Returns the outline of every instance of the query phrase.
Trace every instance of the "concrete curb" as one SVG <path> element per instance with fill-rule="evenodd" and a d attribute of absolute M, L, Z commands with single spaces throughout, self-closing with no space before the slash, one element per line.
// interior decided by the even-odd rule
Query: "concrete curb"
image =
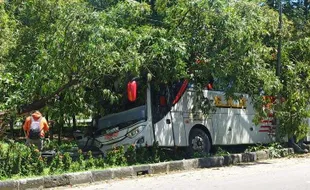
<path fill-rule="evenodd" d="M 167 173 L 175 171 L 188 170 L 200 168 L 220 167 L 225 166 L 231 165 L 235 165 L 239 163 L 254 162 L 258 160 L 264 160 L 272 158 L 272 156 L 270 152 L 266 150 L 261 151 L 238 154 L 233 154 L 229 155 L 192 159 L 166 162 L 151 164 L 133 166 L 100 170 L 90 171 L 84 172 L 70 173 L 59 175 L 16 180 L 0 181 L 0 190 L 14 190 L 37 189 L 50 188 L 60 186 L 75 185 L 85 183 L 90 183 L 99 181 L 110 180 L 116 178 L 125 178 L 148 174 L 154 174 Z M 286 148 L 281 151 L 283 156 L 294 153 L 293 148 Z"/>

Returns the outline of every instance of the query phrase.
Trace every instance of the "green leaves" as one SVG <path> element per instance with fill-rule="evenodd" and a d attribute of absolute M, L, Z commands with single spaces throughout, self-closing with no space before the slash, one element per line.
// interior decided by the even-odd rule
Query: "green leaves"
<path fill-rule="evenodd" d="M 229 2 L 222 0 L 210 1 L 206 0 L 194 1 L 183 0 L 177 1 L 158 0 L 154 2 L 118 1 L 48 0 L 44 1 L 34 0 L 15 0 L 0 4 L 0 84 L 1 92 L 0 109 L 5 110 L 13 108 L 20 109 L 24 112 L 47 106 L 51 116 L 68 115 L 83 113 L 87 115 L 99 112 L 107 114 L 122 107 L 127 81 L 137 76 L 144 77 L 149 73 L 155 83 L 168 83 L 183 78 L 190 78 L 192 83 L 196 83 L 202 87 L 212 78 L 215 80 L 214 89 L 225 91 L 227 95 L 237 92 L 246 92 L 255 100 L 257 109 L 262 109 L 261 94 L 276 95 L 280 92 L 288 100 L 285 104 L 276 106 L 279 118 L 283 111 L 283 120 L 288 114 L 298 115 L 293 126 L 301 126 L 301 118 L 305 117 L 309 85 L 309 21 L 303 18 L 300 11 L 283 11 L 291 17 L 284 17 L 284 26 L 280 35 L 278 31 L 278 13 L 267 5 L 263 5 L 258 1 L 235 1 Z M 280 78 L 275 75 L 278 35 L 282 36 L 284 43 L 282 60 L 283 74 Z M 288 128 L 288 124 L 283 125 Z"/>

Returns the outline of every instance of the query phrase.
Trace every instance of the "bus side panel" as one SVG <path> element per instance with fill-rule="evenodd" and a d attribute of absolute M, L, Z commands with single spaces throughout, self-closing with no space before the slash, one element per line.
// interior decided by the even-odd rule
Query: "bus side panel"
<path fill-rule="evenodd" d="M 158 141 L 159 146 L 174 146 L 173 132 L 172 125 L 172 121 L 170 112 L 168 112 L 161 120 L 154 124 L 155 136 L 157 143 Z"/>
<path fill-rule="evenodd" d="M 234 139 L 233 136 L 234 131 L 239 122 L 239 115 L 238 115 L 231 113 L 233 112 L 224 114 L 226 113 L 213 114 L 212 117 L 212 121 L 214 125 L 214 135 L 213 133 L 214 139 L 214 144 L 218 145 L 235 144 L 237 139 Z"/>
<path fill-rule="evenodd" d="M 264 130 L 261 130 L 261 124 L 257 126 L 253 123 L 255 112 L 251 100 L 248 95 L 244 94 L 239 94 L 246 99 L 246 107 L 239 108 L 237 107 L 217 107 L 215 113 L 210 114 L 212 121 L 214 125 L 214 144 L 219 145 L 230 145 L 243 144 L 264 143 L 268 143 L 272 141 L 272 139 L 268 132 L 264 132 Z M 215 100 L 215 97 L 221 97 L 221 105 L 227 105 L 227 101 L 223 93 L 224 92 L 212 91 L 206 91 L 205 95 L 211 100 Z M 237 101 L 233 103 L 237 105 L 239 104 Z"/>
<path fill-rule="evenodd" d="M 233 135 L 237 135 L 239 134 L 244 137 L 240 140 L 239 144 L 249 144 L 260 143 L 264 144 L 265 143 L 269 143 L 273 141 L 273 139 L 269 134 L 269 132 L 265 132 L 264 130 L 261 130 L 261 125 L 255 125 L 255 123 L 253 123 L 253 120 L 255 116 L 254 114 L 245 114 L 242 112 L 241 111 L 240 120 L 240 125 L 237 131 L 239 133 Z"/>
<path fill-rule="evenodd" d="M 272 135 L 270 135 L 271 131 L 268 132 L 269 128 L 265 128 L 261 126 L 272 126 L 271 122 L 267 123 L 262 123 L 256 124 L 253 122 L 256 112 L 253 105 L 251 98 L 247 95 L 243 95 L 246 97 L 247 101 L 247 105 L 246 109 L 242 109 L 240 113 L 240 124 L 238 132 L 244 134 L 248 134 L 248 138 L 244 138 L 240 143 L 243 144 L 247 144 L 262 143 L 262 144 L 271 142 L 274 140 Z M 262 120 L 272 120 L 272 118 L 265 118 Z"/>
<path fill-rule="evenodd" d="M 174 134 L 175 140 L 175 144 L 178 146 L 187 146 L 188 142 L 188 134 L 186 131 L 186 126 L 183 119 L 186 114 L 191 108 L 193 99 L 190 95 L 190 94 L 187 89 L 185 92 L 178 102 L 173 106 L 171 110 L 173 125 Z"/>
<path fill-rule="evenodd" d="M 178 146 L 186 146 L 187 144 L 187 140 L 185 130 L 185 126 L 183 120 L 183 113 L 181 112 L 171 112 L 172 116 L 173 128 L 175 141 L 175 145 Z"/>

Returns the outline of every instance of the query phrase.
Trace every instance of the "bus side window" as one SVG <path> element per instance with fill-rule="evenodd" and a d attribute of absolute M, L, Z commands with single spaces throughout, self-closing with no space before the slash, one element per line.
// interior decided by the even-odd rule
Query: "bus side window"
<path fill-rule="evenodd" d="M 208 83 L 206 87 L 207 87 L 207 90 L 213 90 L 213 85 L 210 83 Z"/>
<path fill-rule="evenodd" d="M 183 81 L 182 80 L 171 84 L 163 84 L 161 85 L 157 88 L 154 87 L 152 91 L 152 98 L 153 116 L 154 122 L 156 122 L 163 118 L 171 109 L 172 105 L 173 107 L 173 102 L 179 91 L 183 83 Z"/>
<path fill-rule="evenodd" d="M 207 85 L 206 86 L 207 90 L 213 90 L 213 85 L 214 81 L 213 77 L 211 78 L 210 78 Z"/>

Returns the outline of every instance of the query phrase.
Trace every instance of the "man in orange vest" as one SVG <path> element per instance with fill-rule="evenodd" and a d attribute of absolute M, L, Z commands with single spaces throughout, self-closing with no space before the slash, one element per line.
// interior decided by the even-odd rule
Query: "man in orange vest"
<path fill-rule="evenodd" d="M 46 120 L 39 111 L 36 111 L 27 117 L 23 126 L 23 130 L 25 131 L 26 141 L 26 145 L 30 146 L 31 145 L 33 144 L 37 146 L 38 150 L 42 151 L 43 147 L 43 141 L 45 137 L 45 133 L 50 129 Z"/>

